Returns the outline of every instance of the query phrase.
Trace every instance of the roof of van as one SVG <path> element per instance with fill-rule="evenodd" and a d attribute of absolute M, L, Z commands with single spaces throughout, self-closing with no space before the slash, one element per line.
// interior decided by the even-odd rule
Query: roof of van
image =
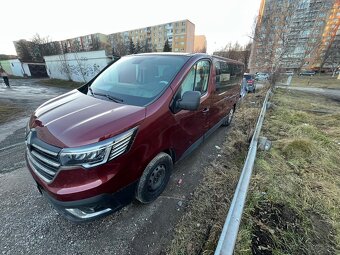
<path fill-rule="evenodd" d="M 235 63 L 244 65 L 245 64 L 239 61 L 223 57 L 215 55 L 211 55 L 206 53 L 193 53 L 175 52 L 152 52 L 150 53 L 143 53 L 133 54 L 138 56 L 149 55 L 163 55 L 182 56 L 196 56 L 198 55 L 215 58 L 216 59 L 224 60 L 226 61 Z"/>

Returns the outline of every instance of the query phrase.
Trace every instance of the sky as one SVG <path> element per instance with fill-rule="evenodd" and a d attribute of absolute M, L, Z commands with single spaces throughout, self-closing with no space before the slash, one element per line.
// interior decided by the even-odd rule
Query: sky
<path fill-rule="evenodd" d="M 167 1 L 155 0 L 98 0 L 94 1 L 82 0 L 3 0 L 1 4 L 1 16 L 0 54 L 16 54 L 13 41 L 24 39 L 29 40 L 36 34 L 54 41 L 67 39 L 94 33 L 100 33 L 109 34 L 187 19 L 195 24 L 195 35 L 205 35 L 207 40 L 207 51 L 210 55 L 214 51 L 222 49 L 228 42 L 238 42 L 243 45 L 249 42 L 253 24 L 259 9 L 261 0 L 198 0 L 194 1 L 188 0 L 171 0 Z"/>

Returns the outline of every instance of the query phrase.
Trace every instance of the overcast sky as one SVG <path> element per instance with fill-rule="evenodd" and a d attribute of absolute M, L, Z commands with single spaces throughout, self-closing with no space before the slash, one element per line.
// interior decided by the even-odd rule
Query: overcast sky
<path fill-rule="evenodd" d="M 30 40 L 37 33 L 43 37 L 49 36 L 50 40 L 61 40 L 98 32 L 107 34 L 129 30 L 166 23 L 174 21 L 187 19 L 195 24 L 195 35 L 203 34 L 207 37 L 208 53 L 219 50 L 229 42 L 238 42 L 243 45 L 248 42 L 254 20 L 258 13 L 261 0 L 212 0 L 208 1 L 202 0 L 193 1 L 187 0 L 171 0 L 167 1 L 157 0 L 91 0 L 2 0 L 1 5 L 1 11 L 0 18 L 1 22 L 0 49 L 0 54 L 16 54 L 13 44 L 15 40 L 23 39 Z"/>

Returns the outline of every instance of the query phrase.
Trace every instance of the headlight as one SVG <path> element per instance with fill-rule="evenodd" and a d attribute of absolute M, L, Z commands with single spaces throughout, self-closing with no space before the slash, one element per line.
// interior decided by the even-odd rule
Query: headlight
<path fill-rule="evenodd" d="M 138 128 L 136 127 L 110 139 L 93 144 L 85 146 L 74 148 L 66 148 L 62 150 L 59 157 L 62 166 L 77 166 L 79 165 L 88 168 L 103 164 L 110 160 L 111 160 L 126 152 L 129 148 L 133 140 L 135 134 Z"/>

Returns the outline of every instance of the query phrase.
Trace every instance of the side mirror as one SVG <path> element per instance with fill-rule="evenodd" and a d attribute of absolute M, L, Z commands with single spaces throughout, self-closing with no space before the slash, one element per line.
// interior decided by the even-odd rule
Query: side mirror
<path fill-rule="evenodd" d="M 198 109 L 200 102 L 201 93 L 198 91 L 187 91 L 183 94 L 182 98 L 177 101 L 176 106 L 177 108 L 187 110 L 194 111 Z"/>

